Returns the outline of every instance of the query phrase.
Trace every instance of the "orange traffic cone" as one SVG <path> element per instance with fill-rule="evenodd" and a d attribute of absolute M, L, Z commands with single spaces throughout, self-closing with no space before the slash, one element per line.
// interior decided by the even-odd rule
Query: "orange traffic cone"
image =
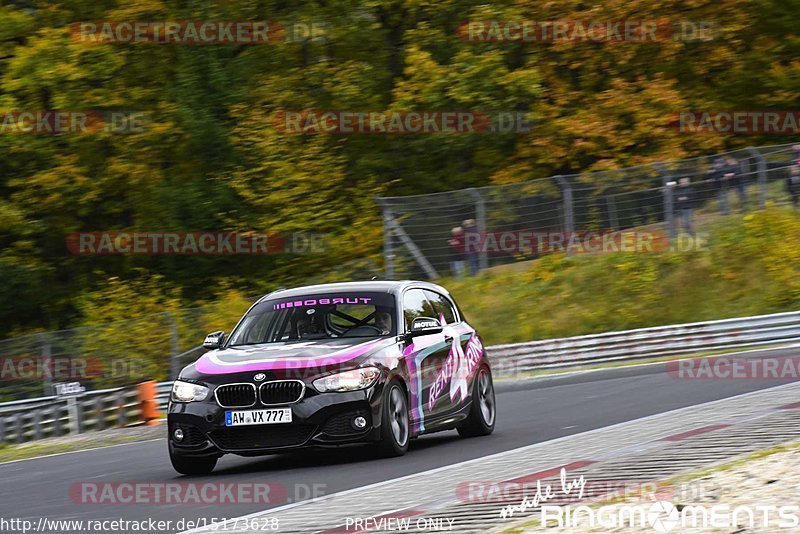
<path fill-rule="evenodd" d="M 157 393 L 156 381 L 148 381 L 138 384 L 138 394 L 141 410 L 141 419 L 149 426 L 153 426 L 158 425 L 160 416 L 156 399 Z"/>

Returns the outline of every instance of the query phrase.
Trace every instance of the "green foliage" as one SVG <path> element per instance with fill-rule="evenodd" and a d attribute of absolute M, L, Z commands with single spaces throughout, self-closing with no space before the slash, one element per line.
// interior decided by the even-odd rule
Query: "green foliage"
<path fill-rule="evenodd" d="M 708 246 L 702 250 L 689 252 L 619 253 L 585 256 L 551 255 L 536 261 L 494 268 L 474 278 L 446 283 L 469 319 L 483 334 L 490 345 L 662 325 L 683 323 L 795 310 L 800 306 L 800 216 L 793 212 L 774 208 L 767 211 L 719 222 L 710 232 Z"/>
<path fill-rule="evenodd" d="M 685 109 L 795 109 L 800 82 L 797 59 L 799 14 L 774 0 L 668 3 L 620 0 L 590 6 L 573 0 L 556 4 L 524 0 L 492 4 L 463 0 L 338 0 L 331 2 L 103 0 L 71 0 L 60 2 L 22 2 L 26 8 L 0 6 L 0 110 L 137 111 L 147 116 L 143 131 L 120 134 L 99 132 L 85 135 L 0 135 L 0 278 L 0 315 L 6 334 L 68 327 L 115 317 L 124 309 L 143 314 L 230 298 L 230 287 L 251 295 L 282 285 L 371 276 L 381 270 L 382 224 L 373 196 L 416 194 L 657 161 L 708 152 L 729 145 L 763 144 L 764 140 L 682 135 L 667 126 L 671 116 Z M 325 233 L 326 250 L 312 254 L 247 257 L 113 256 L 72 256 L 65 247 L 66 237 L 75 231 L 228 231 Z M 531 132 L 514 135 L 290 135 L 277 130 L 272 119 L 276 110 L 464 110 L 525 113 L 535 121 Z M 114 45 L 77 42 L 67 29 L 73 22 L 106 20 L 265 20 L 325 24 L 324 40 L 249 46 Z M 621 43 L 468 43 L 457 38 L 458 23 L 465 20 L 550 20 L 558 18 L 578 20 L 664 19 L 715 22 L 716 39 L 701 42 Z M 771 250 L 770 257 L 785 290 L 769 297 L 777 305 L 795 298 L 798 283 L 785 273 L 795 257 Z M 639 290 L 658 274 L 635 261 L 608 271 L 636 278 Z M 560 273 L 578 269 L 574 259 L 554 260 Z M 588 311 L 572 310 L 595 326 L 603 322 Z M 617 302 L 620 317 L 635 318 L 637 311 Z M 697 270 L 706 277 L 720 276 L 711 266 Z M 127 305 L 114 309 L 110 296 L 122 297 Z M 553 291 L 534 278 L 538 291 Z M 564 321 L 565 313 L 556 313 L 550 321 Z"/>

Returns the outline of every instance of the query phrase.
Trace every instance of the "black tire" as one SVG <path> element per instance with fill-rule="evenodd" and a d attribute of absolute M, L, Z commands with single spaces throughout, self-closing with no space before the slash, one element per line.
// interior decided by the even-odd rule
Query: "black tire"
<path fill-rule="evenodd" d="M 407 395 L 398 380 L 390 380 L 384 389 L 381 412 L 381 438 L 378 444 L 378 450 L 383 457 L 395 457 L 404 455 L 408 450 L 410 434 L 410 422 Z"/>
<path fill-rule="evenodd" d="M 496 420 L 496 402 L 491 372 L 487 367 L 481 367 L 478 372 L 474 381 L 471 402 L 470 412 L 465 422 L 456 429 L 462 437 L 473 437 L 489 435 L 493 432 Z"/>
<path fill-rule="evenodd" d="M 214 469 L 218 460 L 218 456 L 196 457 L 192 457 L 177 455 L 173 452 L 171 444 L 169 450 L 170 461 L 174 469 L 179 473 L 185 475 L 206 475 L 211 473 Z"/>

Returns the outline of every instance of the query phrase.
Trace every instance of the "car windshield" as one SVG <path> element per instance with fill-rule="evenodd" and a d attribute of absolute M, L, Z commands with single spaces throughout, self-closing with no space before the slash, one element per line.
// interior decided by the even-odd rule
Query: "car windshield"
<path fill-rule="evenodd" d="M 386 293 L 364 292 L 340 292 L 338 293 L 312 294 L 283 298 L 274 298 L 259 303 L 249 311 L 231 335 L 229 346 L 236 346 L 309 340 L 366 337 L 387 337 L 396 335 L 397 330 L 394 297 Z"/>

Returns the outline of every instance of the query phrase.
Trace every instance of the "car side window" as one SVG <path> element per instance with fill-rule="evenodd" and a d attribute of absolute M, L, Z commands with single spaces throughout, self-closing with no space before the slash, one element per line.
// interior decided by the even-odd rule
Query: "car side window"
<path fill-rule="evenodd" d="M 410 326 L 415 318 L 420 317 L 430 317 L 434 318 L 438 317 L 435 312 L 431 304 L 426 297 L 422 289 L 412 289 L 405 292 L 403 296 L 403 312 L 406 325 L 406 330 L 410 330 Z"/>
<path fill-rule="evenodd" d="M 425 290 L 424 292 L 427 298 L 431 303 L 435 313 L 435 318 L 439 318 L 440 315 L 444 317 L 446 324 L 451 324 L 456 322 L 456 314 L 453 303 L 445 296 L 430 290 Z"/>

